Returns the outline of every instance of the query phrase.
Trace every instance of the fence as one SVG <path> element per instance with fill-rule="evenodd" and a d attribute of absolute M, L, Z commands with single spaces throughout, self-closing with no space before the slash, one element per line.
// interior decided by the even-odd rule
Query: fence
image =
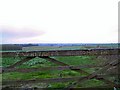
<path fill-rule="evenodd" d="M 102 73 L 109 69 L 114 71 L 114 67 L 117 71 L 118 69 L 118 65 L 120 65 L 120 61 L 115 59 L 111 61 L 111 60 L 103 65 L 92 65 L 76 66 L 72 66 L 65 63 L 59 61 L 53 58 L 50 57 L 53 56 L 86 56 L 106 56 L 117 55 L 119 59 L 119 54 L 120 50 L 117 48 L 113 48 L 115 49 L 96 49 L 78 50 L 61 50 L 43 51 L 32 51 L 24 52 L 26 51 L 18 52 L 0 52 L 2 55 L 2 57 L 11 57 L 16 56 L 25 57 L 24 59 L 19 61 L 12 65 L 7 67 L 8 68 L 3 68 L 1 69 L 1 73 L 12 72 L 29 72 L 33 72 L 49 70 L 72 70 L 80 73 L 84 73 L 87 75 L 83 77 L 77 76 L 79 77 L 63 78 L 58 78 L 46 79 L 42 79 L 24 80 L 17 80 L 9 81 L 11 80 L 4 81 L 3 80 L 2 85 L 16 85 L 32 83 L 37 83 L 44 82 L 42 83 L 61 82 L 65 82 L 74 81 L 76 82 L 72 83 L 65 88 L 73 88 L 77 85 L 84 81 L 86 81 L 94 78 L 98 80 L 103 81 L 109 85 L 105 86 L 106 87 L 120 87 L 120 84 L 116 84 L 116 83 L 105 78 L 105 76 L 111 77 L 110 76 L 111 74 L 108 74 L 104 75 L 100 73 Z M 23 63 L 28 61 L 34 58 L 37 57 L 45 59 L 60 66 L 45 67 L 39 68 L 25 68 L 23 69 L 17 68 L 15 67 L 23 64 Z M 84 68 L 93 68 L 95 67 L 100 67 L 100 69 L 92 73 L 89 73 L 81 69 Z M 117 72 L 113 73 L 112 74 L 114 76 L 119 75 L 119 73 Z"/>

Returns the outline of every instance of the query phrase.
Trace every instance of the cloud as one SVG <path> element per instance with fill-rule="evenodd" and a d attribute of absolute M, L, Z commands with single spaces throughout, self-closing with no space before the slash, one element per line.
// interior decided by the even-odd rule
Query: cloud
<path fill-rule="evenodd" d="M 24 43 L 24 40 L 28 39 L 32 38 L 31 39 L 36 37 L 41 36 L 45 34 L 45 31 L 36 29 L 28 28 L 20 28 L 6 27 L 2 27 L 4 28 L 0 28 L 0 30 L 2 34 L 1 38 L 2 38 L 3 43 L 8 43 L 12 41 L 12 43 L 15 39 L 15 41 L 19 40 L 17 41 L 22 40 L 23 40 Z"/>
<path fill-rule="evenodd" d="M 0 30 L 2 30 L 2 38 L 3 42 L 16 43 L 27 43 L 31 42 L 36 43 L 34 42 L 42 43 L 46 42 L 47 43 L 51 42 L 64 43 L 70 43 L 68 42 L 77 43 L 84 43 L 82 42 L 89 43 L 87 42 L 95 43 L 99 42 L 103 43 L 108 42 L 117 42 L 118 40 L 118 33 L 117 35 L 118 29 L 117 31 L 118 23 L 118 6 L 117 8 L 118 1 L 116 0 L 99 0 L 99 3 L 98 0 L 7 0 L 7 4 L 5 0 L 1 0 L 0 7 L 0 24 L 2 27 L 0 26 Z M 22 28 L 24 27 L 30 27 L 28 28 Z"/>

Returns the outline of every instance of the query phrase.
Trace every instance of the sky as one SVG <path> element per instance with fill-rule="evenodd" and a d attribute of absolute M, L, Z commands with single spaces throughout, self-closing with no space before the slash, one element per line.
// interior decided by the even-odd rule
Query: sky
<path fill-rule="evenodd" d="M 0 0 L 0 43 L 6 44 L 10 44 L 17 43 L 15 44 L 26 43 L 117 43 L 118 41 L 118 1 L 120 0 Z"/>

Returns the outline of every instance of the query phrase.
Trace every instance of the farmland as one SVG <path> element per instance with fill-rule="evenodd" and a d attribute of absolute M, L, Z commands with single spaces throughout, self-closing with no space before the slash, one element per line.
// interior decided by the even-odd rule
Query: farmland
<path fill-rule="evenodd" d="M 30 80 L 34 79 L 57 78 L 70 78 L 74 76 L 76 77 L 80 76 L 84 76 L 87 74 L 83 73 L 80 73 L 73 70 L 55 70 L 47 71 L 41 70 L 43 71 L 33 72 L 26 73 L 18 72 L 13 72 L 3 73 L 2 75 L 2 79 L 3 81 L 8 80 Z M 108 61 L 108 59 L 103 58 L 105 57 L 97 56 L 54 56 L 50 58 L 53 58 L 59 61 L 72 66 L 76 66 L 93 65 L 102 65 Z M 42 58 L 37 57 L 33 59 L 27 62 L 26 62 L 16 68 L 22 69 L 23 68 L 39 68 L 44 67 L 57 66 L 61 66 L 56 64 L 55 64 L 46 60 Z M 34 51 L 39 50 L 37 51 L 44 50 L 71 50 L 86 49 L 86 47 L 80 46 L 61 46 L 63 47 L 57 46 L 34 46 L 30 47 L 23 47 L 22 51 Z M 76 82 L 70 81 L 69 82 L 49 83 L 50 84 L 45 83 L 41 83 L 33 84 L 35 83 L 30 84 L 22 85 L 19 87 L 24 87 L 41 88 L 64 88 L 68 86 L 70 84 Z M 82 83 L 76 86 L 76 88 L 82 88 L 95 87 L 105 85 L 107 84 L 99 80 L 95 79 L 90 79 L 90 80 L 82 82 Z M 15 56 L 13 57 L 6 57 L 2 58 L 2 67 L 4 67 L 4 68 L 9 66 L 20 60 L 26 58 L 24 57 Z M 88 73 L 92 73 L 98 70 L 100 68 L 98 67 L 94 68 L 85 68 L 81 69 L 88 72 Z M 116 78 L 114 77 L 108 79 L 113 80 Z M 94 48 L 96 47 L 92 47 L 90 48 Z"/>

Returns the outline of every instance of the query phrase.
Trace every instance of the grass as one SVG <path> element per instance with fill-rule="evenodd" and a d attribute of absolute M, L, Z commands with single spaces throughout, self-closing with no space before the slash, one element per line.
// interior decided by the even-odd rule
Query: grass
<path fill-rule="evenodd" d="M 50 50 L 74 50 L 85 49 L 85 47 L 81 46 L 45 46 L 47 47 L 43 46 L 32 46 L 30 47 L 23 47 L 22 50 L 25 51 L 34 51 L 32 50 L 36 51 L 43 50 L 41 51 Z"/>
<path fill-rule="evenodd" d="M 91 60 L 95 58 L 91 56 L 60 56 L 58 57 L 52 57 L 56 59 L 57 59 L 57 60 L 65 63 L 71 65 L 75 65 L 73 66 L 78 65 L 84 65 L 91 64 L 91 65 L 95 63 L 95 61 Z M 91 62 L 92 61 L 94 62 Z"/>
<path fill-rule="evenodd" d="M 84 88 L 91 87 L 91 86 L 94 87 L 98 86 L 105 85 L 105 83 L 99 80 L 93 79 L 85 81 L 78 85 L 77 86 L 77 87 L 81 87 L 84 86 Z"/>
<path fill-rule="evenodd" d="M 75 76 L 76 77 L 81 76 L 85 76 L 85 74 L 84 74 L 70 70 L 54 70 L 50 71 L 41 71 L 37 72 L 23 73 L 17 72 L 3 73 L 2 76 L 2 80 L 29 80 L 33 79 L 50 78 L 61 78 L 60 74 L 61 75 L 63 76 L 61 77 L 71 77 Z M 59 56 L 55 57 L 50 57 L 53 58 L 59 61 L 66 63 L 66 64 L 75 66 L 78 65 L 89 65 L 87 64 L 92 65 L 99 64 L 102 62 L 99 60 L 97 60 L 95 56 L 64 56 L 60 57 L 62 56 Z M 61 65 L 57 65 L 51 62 L 47 61 L 44 59 L 36 57 L 36 58 L 33 59 L 27 62 L 26 62 L 16 68 L 37 68 L 51 66 L 59 66 Z M 69 50 L 82 49 L 80 48 L 84 49 L 84 47 L 75 46 L 74 48 L 68 47 L 44 47 L 40 46 L 42 47 L 34 47 L 30 48 L 32 47 L 23 48 L 24 51 L 37 50 Z M 75 87 L 81 88 L 92 87 L 97 86 L 104 85 L 104 82 L 94 79 L 92 79 L 87 81 L 80 83 L 82 84 L 80 84 Z M 32 86 L 32 85 L 30 86 L 34 87 L 55 88 L 64 88 L 70 84 L 70 83 L 74 83 L 72 82 L 68 82 L 64 83 L 51 83 L 47 85 L 47 84 L 38 83 L 38 84 Z M 6 67 L 11 65 L 20 60 L 24 58 L 25 57 L 5 57 L 1 60 L 2 65 L 0 66 L 5 67 Z M 90 73 L 94 72 L 97 69 L 93 68 L 84 68 L 86 69 L 82 69 Z"/>
<path fill-rule="evenodd" d="M 2 78 L 4 80 L 28 80 L 32 79 L 49 78 L 60 78 L 60 73 L 62 76 L 63 77 L 70 77 L 77 76 L 75 77 L 80 76 L 85 76 L 85 74 L 83 74 L 70 70 L 55 70 L 53 71 L 43 71 L 37 72 L 23 73 L 17 72 L 3 73 Z M 98 62 L 95 59 L 94 61 L 95 57 L 91 56 L 66 56 L 62 57 L 58 56 L 60 57 L 51 57 L 56 59 L 57 59 L 57 60 L 65 63 L 71 65 L 75 66 L 76 65 L 85 65 L 90 64 L 92 65 Z M 16 68 L 34 68 L 38 67 L 55 66 L 60 66 L 55 64 L 40 58 L 35 58 L 25 63 L 18 67 Z M 22 58 L 16 57 L 17 58 L 11 57 L 5 57 L 7 58 L 3 58 L 2 63 L 2 67 L 6 67 L 13 64 L 21 59 Z M 90 81 L 85 83 L 83 86 L 83 83 L 81 87 L 94 86 L 98 86 L 104 83 L 100 81 L 90 80 Z M 50 89 L 51 88 L 58 88 L 56 87 L 62 88 L 69 84 L 70 82 L 66 83 L 67 84 L 63 83 L 53 83 L 48 85 Z M 96 70 L 94 69 L 82 69 L 85 70 L 91 73 L 92 72 Z"/>

